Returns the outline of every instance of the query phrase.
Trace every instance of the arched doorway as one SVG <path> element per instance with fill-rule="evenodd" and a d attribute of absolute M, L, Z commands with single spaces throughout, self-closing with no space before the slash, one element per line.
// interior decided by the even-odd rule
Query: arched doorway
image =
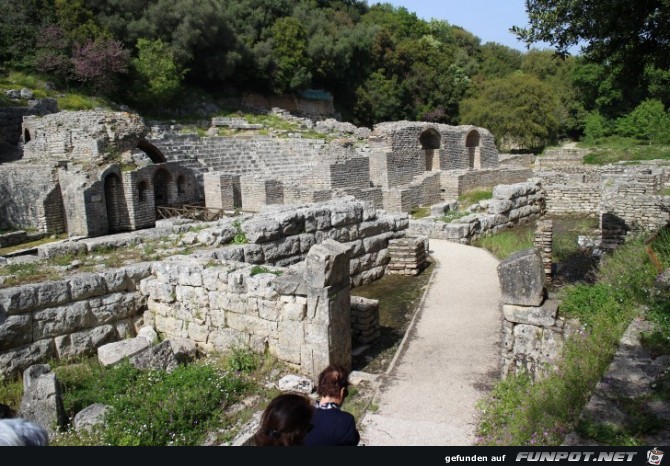
<path fill-rule="evenodd" d="M 177 179 L 177 192 L 179 197 L 183 196 L 186 192 L 186 179 L 184 175 L 179 175 Z"/>
<path fill-rule="evenodd" d="M 477 130 L 472 130 L 467 134 L 466 139 L 466 147 L 468 154 L 468 168 L 473 169 L 480 169 L 481 167 L 480 139 L 480 135 Z"/>
<path fill-rule="evenodd" d="M 138 190 L 138 198 L 139 202 L 145 202 L 147 199 L 147 195 L 148 185 L 147 181 L 143 180 L 139 182 L 137 186 Z"/>
<path fill-rule="evenodd" d="M 426 171 L 440 170 L 439 155 L 439 150 L 441 146 L 441 134 L 431 127 L 422 132 L 419 138 L 420 145 L 425 155 Z"/>
<path fill-rule="evenodd" d="M 147 155 L 153 163 L 166 163 L 167 160 L 163 153 L 155 146 L 144 139 L 143 139 L 138 142 L 138 148 L 147 154 Z"/>
<path fill-rule="evenodd" d="M 108 228 L 108 232 L 112 233 L 120 231 L 122 226 L 122 212 L 125 206 L 122 184 L 120 177 L 115 173 L 111 173 L 105 177 L 104 186 L 106 208 Z"/>
<path fill-rule="evenodd" d="M 170 173 L 164 169 L 158 169 L 155 173 L 153 179 L 154 191 L 155 205 L 156 207 L 169 205 L 170 201 L 170 185 L 172 181 Z"/>

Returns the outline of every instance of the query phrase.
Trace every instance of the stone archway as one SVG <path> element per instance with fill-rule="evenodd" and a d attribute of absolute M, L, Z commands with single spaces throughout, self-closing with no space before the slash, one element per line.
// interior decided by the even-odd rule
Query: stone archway
<path fill-rule="evenodd" d="M 466 137 L 466 149 L 468 153 L 468 168 L 473 169 L 481 169 L 481 155 L 480 148 L 481 138 L 479 132 L 476 130 L 471 130 Z"/>
<path fill-rule="evenodd" d="M 146 153 L 149 158 L 155 163 L 166 163 L 167 160 L 163 153 L 155 146 L 146 140 L 142 138 L 138 143 L 137 147 L 141 150 Z"/>
<path fill-rule="evenodd" d="M 123 211 L 125 208 L 125 199 L 122 182 L 119 176 L 115 173 L 110 173 L 105 177 L 104 184 L 104 189 L 108 228 L 108 232 L 111 233 L 117 232 L 122 230 Z"/>
<path fill-rule="evenodd" d="M 419 137 L 421 148 L 424 152 L 425 156 L 425 161 L 426 171 L 436 171 L 440 170 L 439 155 L 439 151 L 441 147 L 441 136 L 439 132 L 432 128 L 428 128 L 421 133 Z"/>
<path fill-rule="evenodd" d="M 169 205 L 171 197 L 170 192 L 172 182 L 172 178 L 169 172 L 162 168 L 156 171 L 153 178 L 154 191 L 155 205 L 156 207 Z"/>

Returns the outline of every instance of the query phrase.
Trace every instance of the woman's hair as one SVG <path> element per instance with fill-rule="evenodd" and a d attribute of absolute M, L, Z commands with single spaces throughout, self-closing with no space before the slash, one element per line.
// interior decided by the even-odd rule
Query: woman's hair
<path fill-rule="evenodd" d="M 310 431 L 313 407 L 309 399 L 303 395 L 290 393 L 280 395 L 274 398 L 263 412 L 260 427 L 254 437 L 255 444 L 261 446 L 279 446 L 302 445 L 304 437 Z"/>
<path fill-rule="evenodd" d="M 49 446 L 49 438 L 47 430 L 40 425 L 22 418 L 4 419 L 0 420 L 0 446 Z"/>
<path fill-rule="evenodd" d="M 339 397 L 342 388 L 346 389 L 349 384 L 348 379 L 349 373 L 345 368 L 339 365 L 330 365 L 319 374 L 317 393 L 322 397 Z"/>

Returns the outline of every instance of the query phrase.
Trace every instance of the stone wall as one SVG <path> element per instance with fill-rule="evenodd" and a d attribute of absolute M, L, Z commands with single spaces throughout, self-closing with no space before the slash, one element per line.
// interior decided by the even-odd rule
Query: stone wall
<path fill-rule="evenodd" d="M 6 375 L 16 375 L 33 364 L 94 353 L 97 347 L 108 342 L 134 335 L 141 321 L 141 316 L 146 306 L 146 298 L 138 292 L 139 282 L 151 274 L 151 265 L 147 263 L 96 273 L 79 275 L 65 280 L 0 289 L 0 373 Z"/>
<path fill-rule="evenodd" d="M 264 270 L 257 274 L 252 267 L 224 261 L 214 264 L 209 260 L 183 260 L 155 265 L 154 276 L 142 282 L 141 288 L 148 299 L 148 312 L 144 319 L 165 337 L 187 338 L 195 342 L 202 353 L 225 352 L 237 347 L 245 347 L 261 353 L 267 350 L 281 360 L 299 367 L 302 372 L 315 376 L 328 364 L 337 363 L 351 368 L 351 316 L 349 276 L 349 248 L 330 239 L 322 244 L 313 246 L 307 256 L 304 269 L 298 273 L 283 269 Z"/>
<path fill-rule="evenodd" d="M 410 212 L 416 207 L 434 204 L 441 200 L 440 176 L 440 172 L 428 172 L 416 177 L 412 182 L 400 187 L 383 190 L 383 203 L 384 209 L 390 212 Z"/>
<path fill-rule="evenodd" d="M 242 100 L 242 105 L 248 108 L 260 110 L 269 110 L 274 107 L 278 107 L 286 110 L 292 113 L 308 116 L 318 120 L 334 116 L 335 114 L 333 99 L 310 99 L 293 95 L 269 96 L 265 96 L 255 93 L 248 93 L 243 95 Z"/>
<path fill-rule="evenodd" d="M 576 213 L 579 214 L 593 214 L 599 211 L 601 198 L 601 185 L 593 183 L 585 183 L 581 184 L 564 185 L 558 184 L 545 184 L 546 202 L 547 213 L 559 215 Z"/>
<path fill-rule="evenodd" d="M 528 182 L 509 185 L 499 185 L 494 187 L 492 199 L 479 202 L 479 208 L 484 212 L 471 214 L 446 223 L 433 218 L 418 220 L 409 220 L 408 236 L 423 236 L 468 244 L 474 239 L 481 236 L 512 228 L 521 224 L 529 223 L 545 214 L 545 195 L 539 179 L 532 179 Z"/>
<path fill-rule="evenodd" d="M 37 160 L 42 162 L 46 159 L 61 160 L 79 160 L 83 162 L 99 161 L 103 159 L 113 162 L 113 158 L 125 152 L 129 153 L 137 147 L 139 140 L 143 138 L 147 130 L 140 116 L 124 112 L 92 111 L 62 111 L 54 114 L 43 116 L 26 116 L 23 121 L 24 147 L 23 160 Z"/>
<path fill-rule="evenodd" d="M 524 182 L 533 177 L 533 173 L 531 169 L 500 169 L 490 170 L 485 169 L 481 170 L 461 170 L 445 171 L 441 172 L 441 176 L 442 196 L 444 200 L 449 199 L 453 199 L 467 192 L 479 189 L 490 189 L 499 184 L 511 184 Z"/>
<path fill-rule="evenodd" d="M 0 227 L 27 228 L 33 228 L 38 231 L 50 234 L 56 234 L 66 231 L 67 225 L 63 206 L 61 189 L 58 183 L 57 171 L 50 167 L 13 163 L 5 165 L 0 165 Z"/>
<path fill-rule="evenodd" d="M 22 129 L 23 117 L 30 115 L 47 115 L 58 111 L 56 99 L 42 99 L 40 100 L 30 100 L 27 107 L 4 107 L 0 108 L 0 164 L 13 161 L 18 160 L 23 156 L 22 147 L 25 137 Z"/>

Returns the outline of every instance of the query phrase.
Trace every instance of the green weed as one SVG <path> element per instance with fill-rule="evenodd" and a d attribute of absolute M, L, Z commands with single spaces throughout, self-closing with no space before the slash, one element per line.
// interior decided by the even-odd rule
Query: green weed
<path fill-rule="evenodd" d="M 483 200 L 490 199 L 492 198 L 492 190 L 474 190 L 461 194 L 458 198 L 459 203 L 466 206 L 477 203 Z"/>
<path fill-rule="evenodd" d="M 278 276 L 282 275 L 283 272 L 280 270 L 272 270 L 264 266 L 256 265 L 254 266 L 253 266 L 250 272 L 250 276 L 254 276 L 259 274 L 268 273 Z"/>
<path fill-rule="evenodd" d="M 226 359 L 226 367 L 231 371 L 247 373 L 254 371 L 259 367 L 260 359 L 259 355 L 255 353 L 249 348 L 241 346 L 237 346 L 232 348 Z"/>
<path fill-rule="evenodd" d="M 430 215 L 430 207 L 428 206 L 424 206 L 422 207 L 417 207 L 411 210 L 410 215 L 411 217 L 415 219 L 419 219 L 427 217 Z"/>
<path fill-rule="evenodd" d="M 499 259 L 503 260 L 516 252 L 534 247 L 534 230 L 531 226 L 507 231 L 477 239 L 471 243 L 475 246 L 486 249 Z"/>

